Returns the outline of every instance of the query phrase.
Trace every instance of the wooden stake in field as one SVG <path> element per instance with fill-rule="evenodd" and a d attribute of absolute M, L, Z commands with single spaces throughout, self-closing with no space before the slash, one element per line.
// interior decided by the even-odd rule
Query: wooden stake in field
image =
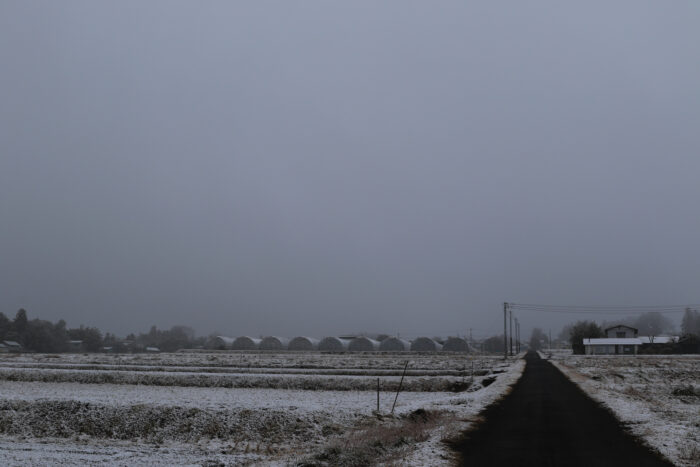
<path fill-rule="evenodd" d="M 409 361 L 405 361 L 405 365 L 400 382 L 395 398 L 394 402 L 392 406 L 391 413 L 393 415 L 395 407 L 398 397 L 399 393 L 402 389 L 402 385 L 406 372 Z"/>
<path fill-rule="evenodd" d="M 376 411 L 378 415 L 380 411 L 380 378 L 377 378 L 377 407 Z"/>

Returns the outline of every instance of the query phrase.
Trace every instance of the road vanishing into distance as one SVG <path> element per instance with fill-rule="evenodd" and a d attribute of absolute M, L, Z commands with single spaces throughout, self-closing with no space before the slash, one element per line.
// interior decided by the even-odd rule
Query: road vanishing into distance
<path fill-rule="evenodd" d="M 617 419 L 609 412 L 587 396 L 548 361 L 542 359 L 534 352 L 529 352 L 526 356 L 527 365 L 521 378 L 514 386 L 512 392 L 484 412 L 484 422 L 452 445 L 460 457 L 460 466 L 582 466 L 591 467 L 614 466 L 668 466 L 672 465 L 657 454 L 651 451 L 626 432 Z"/>

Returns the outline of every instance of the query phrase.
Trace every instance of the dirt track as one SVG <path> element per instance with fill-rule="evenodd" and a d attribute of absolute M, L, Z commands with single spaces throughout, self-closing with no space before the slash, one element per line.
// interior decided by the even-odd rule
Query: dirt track
<path fill-rule="evenodd" d="M 621 425 L 611 414 L 588 397 L 550 363 L 539 358 L 535 352 L 526 355 L 527 365 L 521 379 L 514 387 L 512 392 L 500 402 L 488 408 L 485 413 L 485 422 L 474 431 L 468 433 L 454 446 L 461 456 L 460 466 L 584 466 L 588 467 L 615 466 L 665 466 L 672 465 L 637 442 L 635 438 L 625 432 Z"/>

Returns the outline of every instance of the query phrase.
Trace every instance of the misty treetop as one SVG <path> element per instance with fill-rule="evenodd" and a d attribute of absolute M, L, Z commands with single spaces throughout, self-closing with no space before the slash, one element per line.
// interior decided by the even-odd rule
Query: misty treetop
<path fill-rule="evenodd" d="M 681 330 L 684 335 L 689 335 L 700 336 L 700 312 L 697 310 L 692 310 L 689 308 L 687 308 L 684 313 L 681 324 Z"/>
<path fill-rule="evenodd" d="M 531 335 L 530 342 L 529 340 L 529 345 L 532 350 L 538 350 L 542 349 L 549 344 L 549 340 L 548 336 L 544 333 L 542 329 L 538 328 L 533 328 Z"/>
<path fill-rule="evenodd" d="M 197 338 L 192 328 L 185 326 L 174 326 L 169 330 L 159 330 L 156 326 L 152 326 L 148 333 L 131 334 L 125 339 L 121 339 L 110 333 L 103 334 L 98 328 L 82 326 L 76 328 L 68 329 L 65 320 L 60 320 L 55 323 L 46 320 L 36 319 L 29 319 L 26 309 L 19 309 L 12 320 L 0 311 L 0 341 L 14 341 L 20 344 L 24 350 L 46 353 L 52 353 L 72 351 L 96 352 L 109 349 L 114 352 L 142 351 L 148 347 L 155 347 L 160 350 L 169 352 L 185 348 L 193 348 L 202 347 L 205 341 L 204 337 Z"/>
<path fill-rule="evenodd" d="M 569 341 L 575 354 L 581 354 L 585 353 L 583 342 L 583 339 L 588 338 L 599 338 L 604 337 L 604 332 L 603 328 L 593 321 L 578 321 L 570 327 L 569 334 Z"/>

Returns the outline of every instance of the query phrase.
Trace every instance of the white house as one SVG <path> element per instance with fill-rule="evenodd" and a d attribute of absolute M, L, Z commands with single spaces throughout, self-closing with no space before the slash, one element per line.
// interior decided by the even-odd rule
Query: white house
<path fill-rule="evenodd" d="M 625 325 L 617 325 L 605 329 L 606 338 L 584 338 L 583 343 L 586 355 L 636 355 L 638 352 L 638 347 L 643 344 L 664 344 L 676 341 L 677 338 L 670 336 L 638 336 L 638 330 L 633 327 Z"/>
<path fill-rule="evenodd" d="M 612 354 L 637 355 L 638 346 L 642 344 L 642 340 L 638 338 L 583 338 L 583 344 L 585 347 L 585 353 L 588 355 Z"/>

